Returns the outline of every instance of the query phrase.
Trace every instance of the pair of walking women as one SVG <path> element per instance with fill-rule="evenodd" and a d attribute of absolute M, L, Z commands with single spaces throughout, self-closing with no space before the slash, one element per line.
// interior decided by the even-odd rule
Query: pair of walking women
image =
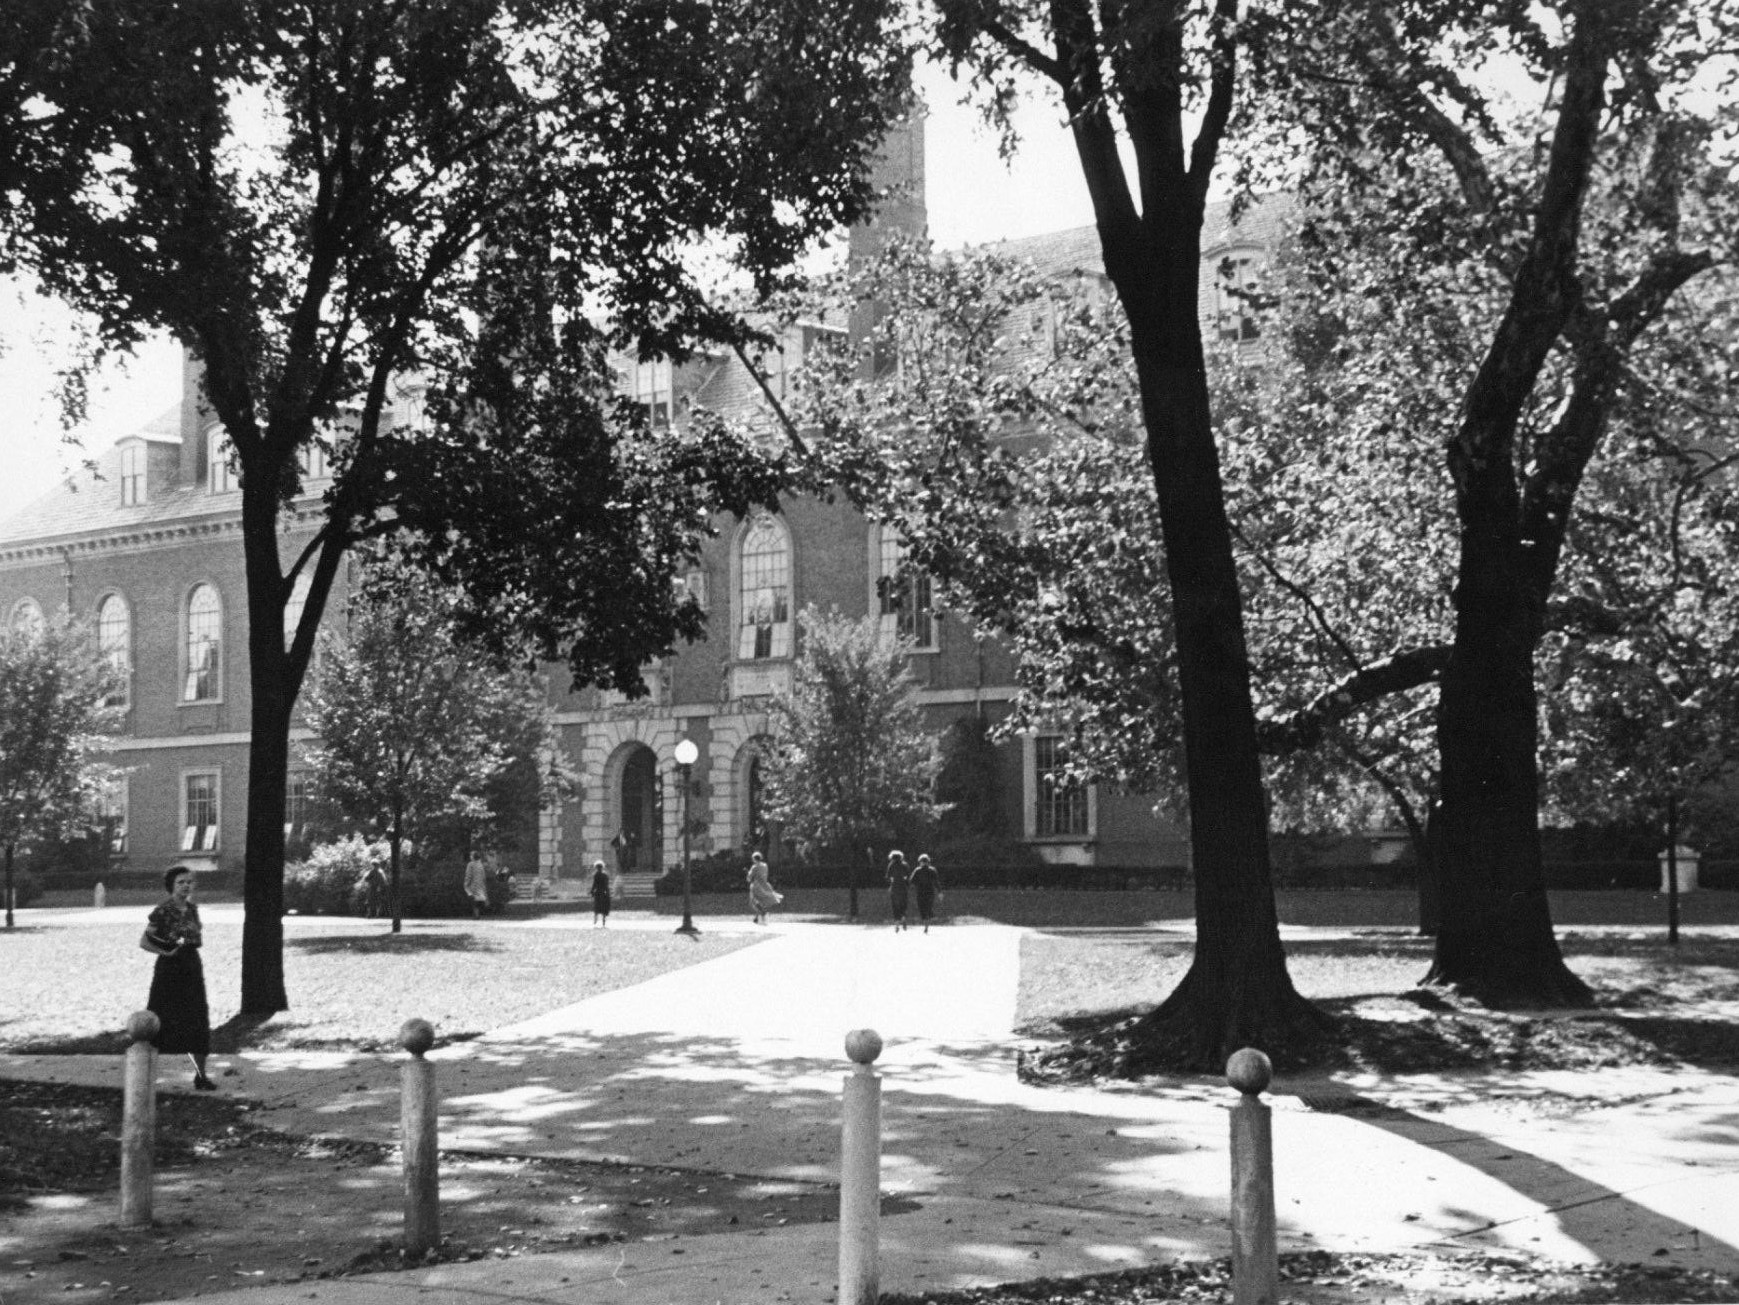
<path fill-rule="evenodd" d="M 895 850 L 890 853 L 886 873 L 891 914 L 897 931 L 910 928 L 907 918 L 909 901 L 914 901 L 925 933 L 929 930 L 939 893 L 939 874 L 927 854 L 921 854 L 915 867 L 909 869 L 902 851 Z"/>

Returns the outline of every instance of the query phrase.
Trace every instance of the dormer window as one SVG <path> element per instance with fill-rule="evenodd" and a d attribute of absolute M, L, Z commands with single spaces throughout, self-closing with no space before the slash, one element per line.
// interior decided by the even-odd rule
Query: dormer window
<path fill-rule="evenodd" d="M 1261 262 L 1254 253 L 1228 255 L 1220 260 L 1216 271 L 1215 292 L 1217 316 L 1216 329 L 1220 339 L 1232 342 L 1254 341 L 1261 335 L 1258 314 L 1260 294 Z"/>
<path fill-rule="evenodd" d="M 121 501 L 123 505 L 134 505 L 144 502 L 146 497 L 146 477 L 147 455 L 144 445 L 135 443 L 122 448 L 120 455 L 120 471 Z"/>
<path fill-rule="evenodd" d="M 234 461 L 234 450 L 228 437 L 219 429 L 214 429 L 208 436 L 208 454 L 209 466 L 208 485 L 212 494 L 231 492 L 238 488 L 239 480 Z"/>

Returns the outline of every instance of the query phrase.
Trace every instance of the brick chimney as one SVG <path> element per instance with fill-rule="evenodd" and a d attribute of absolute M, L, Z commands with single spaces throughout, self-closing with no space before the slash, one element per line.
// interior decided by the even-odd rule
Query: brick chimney
<path fill-rule="evenodd" d="M 179 481 L 186 485 L 197 485 L 205 475 L 207 466 L 206 433 L 214 418 L 204 395 L 204 364 L 184 345 L 182 355 L 182 388 L 179 431 L 181 442 Z"/>
<path fill-rule="evenodd" d="M 871 219 L 852 228 L 849 234 L 848 259 L 853 268 L 877 258 L 896 234 L 919 239 L 927 233 L 927 211 L 925 196 L 924 106 L 918 102 L 909 116 L 894 125 L 882 142 L 870 177 L 879 195 Z M 881 305 L 866 301 L 853 307 L 849 324 L 850 336 L 854 344 L 865 340 L 882 316 Z M 880 370 L 880 364 L 870 360 L 864 365 L 872 373 Z"/>

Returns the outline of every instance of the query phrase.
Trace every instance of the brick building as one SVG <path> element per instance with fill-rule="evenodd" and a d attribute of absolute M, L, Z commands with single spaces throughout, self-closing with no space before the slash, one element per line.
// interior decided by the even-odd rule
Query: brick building
<path fill-rule="evenodd" d="M 759 761 L 767 741 L 767 698 L 790 681 L 798 612 L 808 603 L 854 615 L 876 612 L 919 642 L 913 667 L 926 715 L 938 733 L 963 714 L 996 720 L 1012 695 L 1008 654 L 947 615 L 929 611 L 924 582 L 892 604 L 877 583 L 897 569 L 898 541 L 844 505 L 799 499 L 778 514 L 728 521 L 681 580 L 709 615 L 709 638 L 646 671 L 650 697 L 632 703 L 600 690 L 567 693 L 564 668 L 550 669 L 561 745 L 582 778 L 579 794 L 544 814 L 520 870 L 558 888 L 582 883 L 594 858 L 614 862 L 613 840 L 626 833 L 636 846 L 638 889 L 654 869 L 675 863 L 686 802 L 693 855 L 744 845 L 759 822 Z M 16 621 L 64 605 L 96 629 L 102 648 L 127 670 L 126 714 L 116 759 L 130 771 L 109 802 L 115 856 L 129 869 L 153 870 L 178 857 L 202 869 L 240 869 L 247 776 L 248 677 L 239 494 L 224 456 L 221 430 L 203 423 L 191 380 L 179 408 L 122 440 L 98 459 L 97 474 L 62 487 L 0 526 L 0 613 Z M 1040 737 L 1005 743 L 997 751 L 1003 832 L 1058 864 L 1131 866 L 1188 864 L 1183 832 L 1153 816 L 1148 798 L 1047 783 L 1057 741 Z M 1247 306 L 1227 284 L 1252 276 L 1276 236 L 1278 207 L 1264 204 L 1233 229 L 1219 207 L 1210 214 L 1201 275 L 1204 324 L 1227 339 L 1254 337 Z M 691 403 L 729 413 L 759 402 L 756 386 L 734 358 L 624 366 L 621 385 L 658 420 L 678 421 Z M 873 226 L 853 232 L 853 256 L 870 254 L 890 230 L 923 230 L 921 130 L 890 143 L 883 180 L 902 183 Z M 1108 294 L 1094 230 L 1085 228 L 1009 243 L 1000 249 L 1095 294 Z M 308 466 L 306 511 L 291 513 L 286 548 L 305 540 L 315 525 L 325 468 Z M 293 835 L 307 808 L 307 784 L 293 763 L 288 823 Z M 794 367 L 825 326 L 794 327 L 783 356 Z M 685 736 L 700 750 L 683 794 L 672 754 Z M 342 611 L 342 585 L 329 610 Z"/>

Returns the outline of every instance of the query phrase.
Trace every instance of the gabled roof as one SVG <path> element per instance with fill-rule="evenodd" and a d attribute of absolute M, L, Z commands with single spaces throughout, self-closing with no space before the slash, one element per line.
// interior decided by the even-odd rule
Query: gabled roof
<path fill-rule="evenodd" d="M 180 408 L 178 404 L 95 457 L 93 466 L 81 469 L 0 524 L 0 547 L 27 542 L 38 544 L 100 532 L 134 529 L 186 518 L 231 515 L 240 510 L 238 496 L 214 497 L 200 485 L 150 483 L 146 501 L 131 506 L 120 503 L 120 444 L 141 438 L 147 445 L 179 451 Z"/>

